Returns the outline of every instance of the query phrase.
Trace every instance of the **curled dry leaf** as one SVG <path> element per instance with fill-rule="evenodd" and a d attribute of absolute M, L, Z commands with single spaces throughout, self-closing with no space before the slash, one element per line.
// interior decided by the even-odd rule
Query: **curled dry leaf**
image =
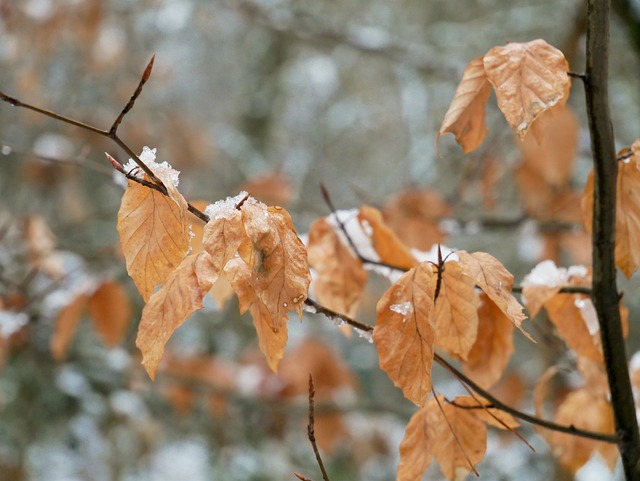
<path fill-rule="evenodd" d="M 403 269 L 409 269 L 417 265 L 417 261 L 408 248 L 385 223 L 381 213 L 377 209 L 365 205 L 360 208 L 358 215 L 358 219 L 364 231 L 371 239 L 374 248 L 380 259 L 380 262 Z"/>
<path fill-rule="evenodd" d="M 452 355 L 466 361 L 469 352 L 477 337 L 479 297 L 475 290 L 475 282 L 473 278 L 466 274 L 459 262 L 445 262 L 441 278 L 440 290 L 435 301 L 435 306 L 433 315 L 436 334 L 435 345 L 444 349 Z"/>
<path fill-rule="evenodd" d="M 467 65 L 450 106 L 443 120 L 436 138 L 436 144 L 440 135 L 453 132 L 459 145 L 463 147 L 464 153 L 468 153 L 476 149 L 483 141 L 487 132 L 484 109 L 490 94 L 491 86 L 488 80 L 483 61 L 483 57 L 478 57 Z"/>
<path fill-rule="evenodd" d="M 568 75 L 568 63 L 561 51 L 539 39 L 525 43 L 510 43 L 504 46 L 492 48 L 484 57 L 483 62 L 488 79 L 494 87 L 499 107 L 513 130 L 523 139 L 534 120 L 545 111 L 554 106 L 565 104 L 570 87 L 570 79 Z"/>
<path fill-rule="evenodd" d="M 187 203 L 174 186 L 170 191 L 171 196 L 166 196 L 150 188 L 129 180 L 119 209 L 117 227 L 123 252 L 126 260 L 127 271 L 133 280 L 144 300 L 148 301 L 157 285 L 162 284 L 184 258 L 188 250 L 190 238 L 187 217 Z"/>
<path fill-rule="evenodd" d="M 387 290 L 378 303 L 376 323 L 373 334 L 373 340 L 377 349 L 381 368 L 385 371 L 396 386 L 402 389 L 405 397 L 418 405 L 422 405 L 431 391 L 431 371 L 433 360 L 433 344 L 435 337 L 433 322 L 434 296 L 436 284 L 436 276 L 430 263 L 424 262 L 407 272 Z"/>
<path fill-rule="evenodd" d="M 207 251 L 200 254 L 186 257 L 180 264 L 169 276 L 161 289 L 154 293 L 144 307 L 136 341 L 136 345 L 142 353 L 143 357 L 142 363 L 150 377 L 154 379 L 156 371 L 162 357 L 166 343 L 178 327 L 194 312 L 204 307 L 202 301 L 219 274 L 215 269 Z"/>
<path fill-rule="evenodd" d="M 367 278 L 367 274 L 361 262 L 342 241 L 331 224 L 324 218 L 316 221 L 310 226 L 308 246 L 308 259 L 319 275 L 313 281 L 314 289 L 320 303 L 326 307 L 351 317 L 355 317 Z"/>
<path fill-rule="evenodd" d="M 634 155 L 630 158 L 618 163 L 616 210 L 615 259 L 617 265 L 628 278 L 640 267 L 640 171 L 638 167 L 639 158 L 633 149 Z M 592 231 L 594 184 L 593 170 L 588 177 L 582 200 L 582 206 L 585 227 L 588 232 Z"/>

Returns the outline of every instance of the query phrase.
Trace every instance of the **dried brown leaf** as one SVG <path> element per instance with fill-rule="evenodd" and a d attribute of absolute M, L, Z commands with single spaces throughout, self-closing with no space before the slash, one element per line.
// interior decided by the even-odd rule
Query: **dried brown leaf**
<path fill-rule="evenodd" d="M 524 43 L 510 43 L 501 47 L 494 47 L 484 56 L 483 63 L 488 78 L 495 89 L 498 105 L 511 127 L 522 140 L 533 122 L 543 112 L 556 105 L 562 105 L 567 101 L 570 84 L 568 73 L 568 63 L 561 51 L 540 39 Z"/>
<path fill-rule="evenodd" d="M 434 295 L 436 283 L 436 276 L 430 263 L 422 263 L 406 273 L 388 289 L 377 304 L 377 317 L 372 339 L 377 349 L 381 368 L 385 371 L 396 386 L 402 389 L 405 397 L 418 405 L 422 405 L 431 391 L 431 371 L 433 360 L 433 345 L 435 334 L 433 326 Z"/>
<path fill-rule="evenodd" d="M 128 329 L 132 314 L 132 310 L 128 296 L 124 288 L 117 281 L 108 281 L 101 284 L 95 292 L 90 297 L 88 301 L 88 310 L 89 314 L 93 320 L 96 329 L 108 346 L 113 347 L 120 343 Z"/>

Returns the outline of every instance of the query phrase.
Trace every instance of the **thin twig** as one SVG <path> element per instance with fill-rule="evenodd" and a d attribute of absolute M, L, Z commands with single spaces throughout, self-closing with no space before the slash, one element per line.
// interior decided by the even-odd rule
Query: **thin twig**
<path fill-rule="evenodd" d="M 115 136 L 118 128 L 124 117 L 132 108 L 135 102 L 141 93 L 144 85 L 150 77 L 152 70 L 155 58 L 155 53 L 151 58 L 144 71 L 140 81 L 136 89 L 132 95 L 130 99 L 114 122 L 109 130 L 110 134 Z"/>
<path fill-rule="evenodd" d="M 309 414 L 308 437 L 311 444 L 319 467 L 322 473 L 323 479 L 325 481 L 330 481 L 323 462 L 315 439 L 314 422 L 314 397 L 315 393 L 313 381 L 311 373 L 309 375 Z"/>
<path fill-rule="evenodd" d="M 448 370 L 457 378 L 471 388 L 471 389 L 494 405 L 494 407 L 528 423 L 540 426 L 550 430 L 564 433 L 614 444 L 620 441 L 618 435 L 601 433 L 580 429 L 573 426 L 568 426 L 555 423 L 541 419 L 537 417 L 518 410 L 502 402 L 488 392 L 473 381 L 438 354 L 434 352 L 434 360 L 439 364 Z M 314 301 L 308 300 L 308 305 L 312 306 L 318 313 L 322 314 L 331 319 L 339 319 L 343 322 L 366 332 L 373 332 L 374 327 L 354 320 L 347 316 L 339 313 L 320 305 Z"/>

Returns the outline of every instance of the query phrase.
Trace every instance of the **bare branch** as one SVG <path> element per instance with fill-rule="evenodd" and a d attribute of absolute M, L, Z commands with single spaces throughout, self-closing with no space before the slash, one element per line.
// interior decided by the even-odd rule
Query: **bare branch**
<path fill-rule="evenodd" d="M 313 381 L 311 373 L 309 375 L 309 414 L 308 437 L 311 444 L 319 467 L 322 473 L 323 479 L 325 481 L 330 481 L 323 462 L 315 439 L 314 422 L 314 397 L 315 393 Z"/>

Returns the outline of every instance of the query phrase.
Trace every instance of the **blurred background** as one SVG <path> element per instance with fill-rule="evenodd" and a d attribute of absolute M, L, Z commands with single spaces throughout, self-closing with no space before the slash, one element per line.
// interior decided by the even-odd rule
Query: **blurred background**
<path fill-rule="evenodd" d="M 273 0 L 0 0 L 0 92 L 106 130 L 130 98 L 150 57 L 155 54 L 154 72 L 118 132 L 136 153 L 149 146 L 181 172 L 180 189 L 187 199 L 204 205 L 246 189 L 265 203 L 284 205 L 302 235 L 314 220 L 329 213 L 318 186 L 323 182 L 340 210 L 367 204 L 380 208 L 399 235 L 414 247 L 427 251 L 434 242 L 495 254 L 520 281 L 539 260 L 550 258 L 563 265 L 589 263 L 589 240 L 582 227 L 579 197 L 591 164 L 582 85 L 575 81 L 569 102 L 577 120 L 576 134 L 568 134 L 572 157 L 562 178 L 549 174 L 550 165 L 529 160 L 491 98 L 486 109 L 489 134 L 480 148 L 465 157 L 451 135 L 444 135 L 436 149 L 435 137 L 466 64 L 494 46 L 542 38 L 564 52 L 574 73 L 584 69 L 584 1 L 501 0 L 345 0 L 341 1 Z M 212 300 L 172 337 L 165 362 L 154 384 L 144 374 L 134 340 L 143 302 L 126 273 L 115 226 L 122 189 L 104 155 L 105 150 L 124 163 L 129 157 L 108 139 L 29 111 L 0 104 L 0 480 L 128 480 L 285 480 L 296 471 L 316 480 L 321 478 L 306 436 L 308 370 L 315 371 L 319 408 L 316 427 L 333 479 L 394 480 L 400 439 L 414 408 L 379 370 L 374 347 L 358 336 L 345 337 L 330 320 L 307 314 L 302 322 L 292 320 L 288 350 L 278 375 L 271 374 L 258 352 L 251 319 L 238 316 L 237 301 Z M 637 137 L 640 114 L 640 3 L 618 0 L 612 30 L 611 101 L 618 148 L 629 147 Z M 513 436 L 490 434 L 487 458 L 478 468 L 484 479 L 572 479 L 552 462 L 548 447 L 527 427 L 522 431 L 538 451 L 533 454 Z M 521 338 L 505 380 L 494 389 L 513 404 L 531 410 L 531 386 L 549 364 L 573 362 L 558 339 L 533 346 Z M 372 325 L 378 296 L 388 285 L 373 275 L 357 317 Z M 636 278 L 621 281 L 631 313 L 631 353 L 638 349 Z M 601 479 L 608 474 L 597 460 L 579 473 L 579 479 Z M 438 390 L 455 394 L 461 387 L 445 373 L 439 373 Z M 115 328 L 103 313 L 117 309 L 128 322 Z M 528 329 L 546 336 L 549 324 L 537 319 Z M 431 467 L 427 479 L 442 479 L 437 466 Z"/>

